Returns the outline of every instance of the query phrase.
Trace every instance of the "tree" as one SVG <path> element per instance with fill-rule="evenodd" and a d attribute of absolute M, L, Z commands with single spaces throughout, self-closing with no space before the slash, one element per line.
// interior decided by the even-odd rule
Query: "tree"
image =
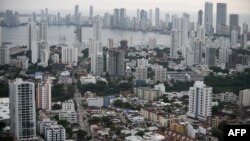
<path fill-rule="evenodd" d="M 220 141 L 223 141 L 223 131 L 217 128 L 213 128 L 212 131 L 212 135 L 218 138 L 219 138 Z"/>
<path fill-rule="evenodd" d="M 52 110 L 58 110 L 62 109 L 62 106 L 58 104 L 54 104 L 52 107 Z"/>
<path fill-rule="evenodd" d="M 8 83 L 6 83 L 0 82 L 0 97 L 8 97 L 9 95 L 9 88 Z"/>
<path fill-rule="evenodd" d="M 6 127 L 6 123 L 2 122 L 0 122 L 0 131 L 2 131 L 2 129 Z"/>
<path fill-rule="evenodd" d="M 82 141 L 86 140 L 87 134 L 88 133 L 84 130 L 79 130 L 76 132 L 77 136 L 77 141 Z"/>
<path fill-rule="evenodd" d="M 219 107 L 217 106 L 213 106 L 212 109 L 212 115 L 217 115 L 219 111 Z"/>
<path fill-rule="evenodd" d="M 135 134 L 136 135 L 143 137 L 144 133 L 143 131 L 140 131 Z"/>

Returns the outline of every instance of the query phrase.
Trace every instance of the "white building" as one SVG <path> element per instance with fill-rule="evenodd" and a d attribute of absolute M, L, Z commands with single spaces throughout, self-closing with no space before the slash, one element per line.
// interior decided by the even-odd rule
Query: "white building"
<path fill-rule="evenodd" d="M 3 65 L 11 63 L 10 62 L 10 49 L 6 46 L 7 47 L 3 46 L 0 45 L 0 65 Z"/>
<path fill-rule="evenodd" d="M 35 86 L 33 82 L 24 81 L 20 78 L 17 78 L 9 83 L 10 99 L 10 111 L 11 123 L 10 130 L 11 128 L 11 133 L 15 138 L 17 140 L 33 140 L 37 139 L 36 134 L 36 121 L 35 100 Z"/>
<path fill-rule="evenodd" d="M 147 68 L 139 67 L 136 68 L 135 76 L 137 80 L 146 80 L 147 78 Z"/>
<path fill-rule="evenodd" d="M 96 84 L 96 77 L 92 75 L 88 74 L 87 76 L 81 76 L 80 79 L 81 84 L 87 84 L 91 83 Z"/>
<path fill-rule="evenodd" d="M 78 48 L 72 47 L 63 46 L 62 49 L 62 55 L 61 62 L 65 64 L 69 64 L 75 66 L 77 65 L 78 61 Z"/>
<path fill-rule="evenodd" d="M 9 102 L 9 98 L 0 98 L 0 121 L 3 122 L 11 120 L 10 119 L 10 112 L 9 109 L 10 111 L 9 104 L 10 106 Z"/>
<path fill-rule="evenodd" d="M 220 97 L 220 101 L 231 102 L 237 102 L 238 100 L 238 96 L 235 94 L 231 92 L 224 92 L 226 93 L 222 93 L 218 96 Z"/>
<path fill-rule="evenodd" d="M 232 50 L 224 47 L 225 48 L 220 48 L 219 51 L 219 63 L 222 64 L 222 63 L 225 64 L 229 62 L 229 55 L 233 54 L 232 53 Z"/>
<path fill-rule="evenodd" d="M 102 75 L 103 71 L 104 67 L 103 69 L 104 64 L 103 57 L 103 53 L 101 52 L 96 53 L 98 54 L 93 54 L 91 57 L 91 71 L 94 75 L 98 76 Z"/>
<path fill-rule="evenodd" d="M 239 34 L 237 30 L 232 30 L 231 33 L 231 44 L 232 46 L 237 44 L 238 42 L 238 36 Z"/>
<path fill-rule="evenodd" d="M 208 116 L 211 116 L 211 112 L 212 106 L 211 108 L 212 94 L 212 88 L 205 85 L 203 81 L 196 81 L 193 87 L 190 87 L 189 92 L 189 102 L 188 111 L 187 115 L 190 117 L 197 118 L 197 119 L 205 121 Z"/>
<path fill-rule="evenodd" d="M 141 68 L 139 67 L 146 68 L 148 67 L 148 59 L 142 58 L 143 59 L 138 59 L 137 62 L 137 67 L 138 67 Z"/>
<path fill-rule="evenodd" d="M 96 16 L 93 22 L 94 37 L 94 40 L 99 41 L 101 41 L 102 33 L 102 21 L 100 17 L 98 16 Z"/>
<path fill-rule="evenodd" d="M 50 51 L 48 43 L 44 41 L 40 42 L 39 41 L 38 48 L 38 56 L 39 54 L 38 58 L 40 59 L 40 63 L 38 65 L 45 67 L 49 66 L 48 65 L 49 55 Z"/>
<path fill-rule="evenodd" d="M 172 29 L 171 34 L 171 41 L 170 56 L 172 58 L 176 58 L 177 56 L 177 50 L 180 46 L 179 47 L 180 43 L 179 36 L 180 36 L 180 32 L 176 29 Z"/>
<path fill-rule="evenodd" d="M 157 65 L 153 68 L 155 73 L 154 80 L 154 82 L 159 82 L 157 81 L 162 82 L 166 81 L 166 75 L 167 69 L 166 68 L 162 68 L 164 67 L 162 66 Z"/>
<path fill-rule="evenodd" d="M 100 107 L 104 106 L 104 101 L 103 97 L 97 97 L 95 98 L 87 98 L 87 102 L 89 107 L 93 107 L 91 106 L 96 107 Z"/>
<path fill-rule="evenodd" d="M 46 126 L 45 129 L 45 140 L 48 141 L 65 141 L 66 139 L 66 133 L 64 127 L 61 125 L 48 125 L 50 126 Z"/>
<path fill-rule="evenodd" d="M 62 109 L 60 113 L 59 114 L 59 120 L 65 120 L 70 123 L 76 123 L 77 121 L 77 117 L 75 109 L 75 105 L 73 101 L 74 100 L 70 100 L 68 101 L 62 102 Z"/>
<path fill-rule="evenodd" d="M 59 63 L 59 54 L 55 53 L 56 54 L 51 55 L 51 59 L 53 63 Z"/>
<path fill-rule="evenodd" d="M 157 30 L 160 30 L 160 10 L 161 9 L 157 8 L 155 10 L 155 26 Z"/>
<path fill-rule="evenodd" d="M 39 52 L 38 43 L 36 42 L 32 42 L 31 45 L 31 61 L 33 64 L 37 63 L 39 55 L 37 54 L 39 53 L 38 50 Z"/>
<path fill-rule="evenodd" d="M 45 127 L 48 126 L 53 125 L 57 125 L 57 121 L 55 121 L 48 119 L 44 119 L 42 120 L 37 122 L 37 131 L 40 135 L 44 135 L 45 131 Z"/>
<path fill-rule="evenodd" d="M 36 23 L 32 22 L 29 22 L 28 25 L 28 49 L 31 50 L 32 50 L 32 45 L 33 43 L 37 43 L 38 41 L 38 28 L 36 27 Z"/>
<path fill-rule="evenodd" d="M 37 93 L 36 95 L 37 101 L 37 108 L 41 108 L 47 111 L 50 111 L 51 109 L 51 81 L 50 79 L 46 79 L 44 80 L 43 80 L 37 84 L 37 91 L 36 89 Z"/>
<path fill-rule="evenodd" d="M 165 85 L 162 83 L 155 85 L 154 88 L 155 90 L 159 90 L 163 93 L 165 93 Z"/>
<path fill-rule="evenodd" d="M 29 58 L 28 58 L 25 56 L 18 56 L 16 61 L 15 62 L 15 66 L 18 68 L 22 68 L 20 69 L 27 70 L 28 68 L 28 66 Z"/>
<path fill-rule="evenodd" d="M 246 89 L 239 92 L 239 104 L 242 106 L 249 106 L 250 104 L 250 89 Z"/>

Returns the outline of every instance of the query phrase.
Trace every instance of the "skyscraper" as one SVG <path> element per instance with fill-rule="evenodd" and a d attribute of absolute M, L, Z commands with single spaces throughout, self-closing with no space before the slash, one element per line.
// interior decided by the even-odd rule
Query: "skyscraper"
<path fill-rule="evenodd" d="M 200 39 L 196 39 L 194 42 L 193 48 L 194 52 L 194 64 L 201 64 L 202 60 L 202 48 L 203 44 Z"/>
<path fill-rule="evenodd" d="M 179 43 L 179 37 L 180 35 L 178 30 L 176 29 L 172 29 L 171 34 L 171 44 L 170 57 L 172 58 L 177 57 L 177 49 L 179 46 L 177 45 L 179 45 L 178 41 Z"/>
<path fill-rule="evenodd" d="M 75 15 L 74 13 L 75 21 L 75 25 L 79 25 L 79 17 L 80 19 L 79 14 L 79 5 L 75 5 Z"/>
<path fill-rule="evenodd" d="M 51 81 L 48 77 L 47 79 L 45 79 L 38 83 L 36 91 L 36 98 L 37 108 L 40 108 L 44 110 L 49 111 L 51 110 L 51 105 L 52 107 L 51 102 Z"/>
<path fill-rule="evenodd" d="M 230 25 L 230 32 L 231 34 L 232 30 L 237 30 L 238 32 L 238 34 L 240 34 L 239 19 L 239 15 L 237 14 L 230 14 L 229 27 Z"/>
<path fill-rule="evenodd" d="M 216 48 L 212 47 L 207 47 L 206 50 L 206 61 L 208 66 L 211 67 L 217 65 L 215 64 L 216 62 L 215 63 L 216 57 Z"/>
<path fill-rule="evenodd" d="M 150 26 L 152 26 L 153 20 L 152 13 L 152 9 L 150 9 L 149 12 L 149 22 Z"/>
<path fill-rule="evenodd" d="M 227 16 L 227 4 L 225 3 L 217 3 L 217 9 L 216 24 L 216 32 L 217 34 L 221 34 L 222 33 L 221 29 L 222 31 L 223 26 L 226 26 Z"/>
<path fill-rule="evenodd" d="M 0 65 L 3 65 L 11 63 L 10 62 L 10 48 L 9 50 L 8 46 L 0 46 Z"/>
<path fill-rule="evenodd" d="M 126 28 L 126 9 L 125 8 L 121 8 L 120 11 L 120 17 L 119 15 L 120 18 L 119 23 L 119 27 L 122 28 Z"/>
<path fill-rule="evenodd" d="M 203 16 L 203 11 L 200 9 L 198 12 L 198 23 L 201 27 L 203 23 L 202 24 Z"/>
<path fill-rule="evenodd" d="M 0 48 L 2 45 L 2 34 L 1 25 L 0 28 Z"/>
<path fill-rule="evenodd" d="M 160 10 L 161 9 L 157 8 L 155 10 L 155 26 L 157 30 L 160 30 Z"/>
<path fill-rule="evenodd" d="M 32 43 L 37 42 L 38 42 L 38 31 L 35 23 L 31 22 L 29 22 L 28 27 L 28 49 L 31 50 L 32 49 L 31 46 L 32 48 Z"/>
<path fill-rule="evenodd" d="M 243 49 L 247 49 L 247 33 L 245 31 L 243 34 L 242 32 L 241 39 L 241 46 Z"/>
<path fill-rule="evenodd" d="M 90 5 L 89 17 L 92 21 L 93 15 L 93 7 L 94 6 Z"/>
<path fill-rule="evenodd" d="M 98 16 L 96 16 L 93 22 L 94 37 L 94 40 L 99 41 L 101 41 L 102 25 L 102 22 L 100 17 Z"/>
<path fill-rule="evenodd" d="M 115 8 L 117 9 L 114 9 L 114 10 L 113 19 L 114 17 L 113 23 L 114 21 L 113 25 L 114 27 L 118 27 L 120 18 L 119 17 L 119 9 Z"/>
<path fill-rule="evenodd" d="M 41 21 L 39 24 L 39 36 L 38 41 L 41 42 L 42 41 L 47 42 L 47 27 L 48 25 L 46 21 Z"/>
<path fill-rule="evenodd" d="M 33 64 L 37 63 L 39 55 L 39 51 L 38 44 L 37 42 L 33 42 L 31 46 L 31 61 Z"/>
<path fill-rule="evenodd" d="M 212 100 L 212 88 L 205 85 L 203 81 L 196 81 L 193 87 L 190 87 L 189 92 L 189 103 L 187 116 L 191 117 L 204 121 L 206 121 L 207 117 L 210 116 L 211 116 L 212 108 L 211 104 Z"/>
<path fill-rule="evenodd" d="M 123 77 L 124 76 L 125 68 L 125 54 L 124 50 L 113 48 L 114 49 L 109 49 L 107 55 L 107 71 L 110 76 L 115 78 L 119 77 Z"/>
<path fill-rule="evenodd" d="M 205 5 L 205 18 L 204 23 L 207 36 L 208 35 L 214 34 L 213 33 L 213 4 L 210 2 L 206 2 Z"/>
<path fill-rule="evenodd" d="M 94 75 L 98 76 L 102 75 L 104 68 L 103 54 L 102 52 L 98 52 L 95 54 L 91 55 L 91 71 Z M 97 42 L 96 46 L 98 44 Z"/>
<path fill-rule="evenodd" d="M 35 100 L 35 86 L 33 82 L 24 81 L 20 78 L 17 78 L 9 83 L 10 103 L 10 116 L 11 118 L 10 123 L 11 121 L 10 129 L 11 133 L 15 138 L 15 140 L 33 140 L 37 139 L 36 134 L 36 121 Z"/>
<path fill-rule="evenodd" d="M 62 57 L 61 59 L 62 63 L 69 64 L 75 66 L 77 65 L 78 61 L 78 48 L 70 46 L 71 47 L 65 46 L 63 46 L 61 50 L 62 51 L 61 55 L 62 53 Z"/>

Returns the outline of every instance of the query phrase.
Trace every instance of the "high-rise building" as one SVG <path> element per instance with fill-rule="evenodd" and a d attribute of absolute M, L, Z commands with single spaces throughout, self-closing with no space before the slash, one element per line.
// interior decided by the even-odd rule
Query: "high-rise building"
<path fill-rule="evenodd" d="M 216 56 L 216 48 L 212 47 L 207 47 L 206 50 L 206 61 L 208 66 L 211 67 L 217 65 L 215 64 Z"/>
<path fill-rule="evenodd" d="M 31 46 L 31 61 L 33 64 L 37 63 L 39 55 L 39 54 L 38 50 L 39 52 L 38 43 L 37 42 L 33 42 Z"/>
<path fill-rule="evenodd" d="M 10 48 L 9 50 L 8 46 L 0 46 L 0 65 L 3 65 L 11 63 L 10 62 Z"/>
<path fill-rule="evenodd" d="M 152 16 L 153 12 L 151 8 L 149 11 L 149 23 L 151 27 L 153 24 L 153 14 Z"/>
<path fill-rule="evenodd" d="M 109 38 L 108 41 L 107 49 L 108 48 L 109 49 L 114 48 L 114 43 L 113 39 Z"/>
<path fill-rule="evenodd" d="M 247 49 L 247 33 L 245 31 L 243 34 L 242 32 L 241 39 L 241 48 L 246 49 Z"/>
<path fill-rule="evenodd" d="M 203 12 L 204 11 L 200 10 L 198 12 L 198 23 L 201 27 L 203 23 L 202 24 L 203 18 Z"/>
<path fill-rule="evenodd" d="M 40 63 L 37 65 L 40 65 L 44 67 L 47 67 L 48 66 L 49 54 L 50 52 L 49 47 L 47 42 L 41 41 L 43 42 L 39 42 L 38 45 L 38 56 L 39 54 L 38 58 L 40 59 Z"/>
<path fill-rule="evenodd" d="M 161 9 L 157 8 L 155 10 L 155 26 L 157 30 L 160 30 L 160 10 Z"/>
<path fill-rule="evenodd" d="M 120 49 L 112 48 L 114 49 L 109 49 L 107 55 L 107 68 L 106 66 L 107 71 L 110 76 L 115 78 L 119 77 L 123 77 L 125 73 L 125 51 L 121 49 Z"/>
<path fill-rule="evenodd" d="M 197 25 L 197 38 L 200 39 L 204 44 L 205 42 L 205 31 L 204 27 L 203 27 L 199 25 Z"/>
<path fill-rule="evenodd" d="M 120 14 L 119 18 L 120 16 L 119 23 L 119 27 L 122 28 L 126 28 L 126 24 L 127 26 L 126 21 L 126 9 L 125 8 L 121 8 L 120 10 Z"/>
<path fill-rule="evenodd" d="M 238 34 L 240 34 L 239 19 L 239 15 L 237 14 L 230 14 L 229 27 L 230 25 L 230 32 L 231 34 L 232 30 L 237 30 L 238 32 Z"/>
<path fill-rule="evenodd" d="M 77 25 L 76 27 L 75 34 L 76 42 L 81 43 L 82 41 L 82 29 L 80 25 Z"/>
<path fill-rule="evenodd" d="M 206 2 L 205 5 L 205 16 L 204 16 L 205 18 L 204 23 L 207 36 L 208 35 L 214 34 L 213 33 L 213 3 L 209 2 Z"/>
<path fill-rule="evenodd" d="M 114 8 L 114 12 L 113 17 L 114 18 L 113 23 L 113 25 L 116 29 L 119 25 L 120 18 L 119 15 L 120 17 L 119 11 L 120 10 L 116 8 L 115 10 Z"/>
<path fill-rule="evenodd" d="M 35 140 L 37 139 L 36 134 L 36 120 L 35 99 L 35 86 L 33 82 L 24 81 L 20 78 L 17 78 L 9 83 L 10 103 L 10 115 L 11 119 L 10 122 L 11 122 L 10 129 L 12 135 L 14 136 L 15 140 L 21 140 L 19 141 L 30 140 Z"/>
<path fill-rule="evenodd" d="M 93 7 L 94 6 L 90 5 L 89 17 L 92 21 L 93 15 Z"/>
<path fill-rule="evenodd" d="M 242 32 L 244 33 L 248 33 L 248 24 L 244 23 L 243 22 L 243 26 L 241 27 L 243 27 Z"/>
<path fill-rule="evenodd" d="M 231 33 L 231 45 L 234 45 L 238 43 L 238 38 L 239 34 L 238 30 L 232 30 Z"/>
<path fill-rule="evenodd" d="M 225 25 L 226 27 L 227 17 L 227 4 L 225 3 L 217 3 L 217 9 L 216 24 L 216 33 L 219 34 L 223 33 L 221 27 L 222 29 Z"/>
<path fill-rule="evenodd" d="M 163 66 L 158 65 L 154 67 L 154 74 L 155 72 L 154 78 L 154 82 L 157 83 L 158 82 L 162 82 L 166 81 L 167 77 L 166 73 L 167 71 L 167 69 L 165 68 L 163 68 Z"/>
<path fill-rule="evenodd" d="M 148 59 L 142 58 L 143 59 L 138 59 L 137 62 L 137 67 L 140 68 L 147 68 L 148 66 Z"/>
<path fill-rule="evenodd" d="M 46 21 L 41 21 L 39 24 L 39 36 L 38 40 L 39 42 L 42 41 L 47 42 L 47 27 L 48 25 Z"/>
<path fill-rule="evenodd" d="M 1 25 L 0 28 L 0 48 L 2 45 L 2 34 Z"/>
<path fill-rule="evenodd" d="M 189 18 L 188 17 L 183 15 L 183 17 L 181 19 L 181 31 L 180 29 L 181 33 L 181 47 L 186 47 L 187 46 L 188 38 L 188 34 L 189 22 Z"/>
<path fill-rule="evenodd" d="M 102 34 L 101 36 L 102 30 L 102 22 L 99 16 L 96 16 L 93 22 L 94 37 L 94 40 L 99 41 L 101 41 L 101 38 Z"/>
<path fill-rule="evenodd" d="M 165 15 L 165 21 L 166 29 L 168 29 L 169 28 L 170 16 L 168 13 L 166 14 Z"/>
<path fill-rule="evenodd" d="M 29 22 L 28 27 L 28 49 L 31 50 L 33 49 L 31 48 L 33 43 L 36 42 L 37 44 L 38 40 L 38 31 L 35 23 L 31 22 Z"/>
<path fill-rule="evenodd" d="M 79 21 L 80 23 L 79 18 L 80 18 L 79 15 L 79 5 L 75 5 L 75 15 L 74 13 L 75 21 L 74 19 L 75 25 L 79 25 Z"/>
<path fill-rule="evenodd" d="M 40 108 L 44 110 L 49 111 L 51 110 L 51 105 L 52 107 L 51 102 L 51 80 L 48 78 L 43 80 L 37 84 L 36 93 L 36 98 L 37 108 Z"/>
<path fill-rule="evenodd" d="M 136 18 L 139 23 L 140 20 L 140 9 L 137 9 L 137 13 Z"/>
<path fill-rule="evenodd" d="M 225 48 L 220 48 L 219 51 L 219 63 L 222 64 L 227 64 L 229 61 L 229 55 L 233 54 L 232 53 L 232 50 L 228 48 L 223 47 Z"/>
<path fill-rule="evenodd" d="M 202 52 L 203 42 L 202 44 L 201 40 L 197 39 L 194 41 L 193 47 L 194 53 L 194 64 L 201 64 L 202 60 Z"/>
<path fill-rule="evenodd" d="M 250 89 L 246 89 L 239 92 L 239 104 L 242 106 L 250 106 Z"/>
<path fill-rule="evenodd" d="M 147 78 L 147 68 L 143 67 L 137 67 L 135 72 L 135 76 L 136 80 L 146 80 Z"/>
<path fill-rule="evenodd" d="M 212 88 L 205 85 L 203 81 L 196 81 L 193 87 L 190 87 L 189 92 L 189 103 L 187 116 L 198 119 L 204 121 L 206 120 L 208 116 L 211 116 L 212 108 L 211 104 L 212 100 Z"/>
<path fill-rule="evenodd" d="M 179 48 L 179 41 L 180 43 L 179 38 L 180 34 L 178 30 L 174 29 L 172 29 L 171 34 L 171 44 L 170 57 L 173 58 L 177 57 L 177 48 Z"/>
<path fill-rule="evenodd" d="M 62 53 L 60 54 L 62 54 L 61 58 L 61 62 L 66 64 L 70 64 L 74 66 L 76 66 L 78 62 L 78 48 L 70 46 L 70 47 L 67 46 L 63 46 L 61 49 Z"/>
<path fill-rule="evenodd" d="M 91 55 L 91 71 L 94 75 L 99 76 L 103 74 L 104 67 L 103 54 L 102 52 L 98 52 L 95 54 Z"/>

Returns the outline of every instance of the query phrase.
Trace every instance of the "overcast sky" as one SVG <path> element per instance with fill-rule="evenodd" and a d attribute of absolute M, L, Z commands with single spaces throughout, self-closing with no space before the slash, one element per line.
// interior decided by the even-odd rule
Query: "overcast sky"
<path fill-rule="evenodd" d="M 129 9 L 135 9 L 139 8 L 144 9 L 148 9 L 158 7 L 162 10 L 165 11 L 180 11 L 182 12 L 187 11 L 185 12 L 194 11 L 198 11 L 198 9 L 204 9 L 204 3 L 208 0 L 0 0 L 0 7 L 1 11 L 8 9 L 19 10 L 30 10 L 46 8 L 53 9 L 55 10 L 60 9 L 60 10 L 65 9 L 69 10 L 74 8 L 74 5 L 78 4 L 80 5 L 80 9 L 88 9 L 89 5 L 93 5 L 95 10 L 96 9 L 103 10 L 117 8 L 121 8 L 123 7 Z M 217 2 L 226 2 L 228 5 L 228 13 L 246 13 L 250 14 L 250 0 L 210 0 L 210 2 L 213 2 L 215 6 Z"/>

